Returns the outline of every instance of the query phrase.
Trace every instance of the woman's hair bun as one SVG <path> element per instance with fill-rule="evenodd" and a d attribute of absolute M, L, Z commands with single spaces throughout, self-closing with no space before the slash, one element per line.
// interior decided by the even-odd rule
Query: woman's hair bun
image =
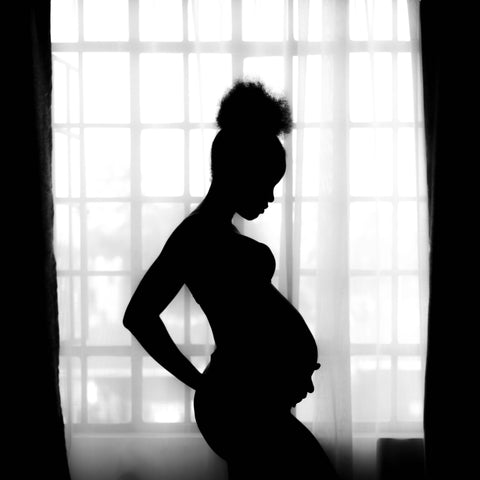
<path fill-rule="evenodd" d="M 243 130 L 248 129 L 267 131 L 276 135 L 283 133 L 289 133 L 292 128 L 291 110 L 286 97 L 277 96 L 268 90 L 261 81 L 236 80 L 231 88 L 225 93 L 220 102 L 219 109 L 216 119 L 217 126 L 221 129 Z"/>

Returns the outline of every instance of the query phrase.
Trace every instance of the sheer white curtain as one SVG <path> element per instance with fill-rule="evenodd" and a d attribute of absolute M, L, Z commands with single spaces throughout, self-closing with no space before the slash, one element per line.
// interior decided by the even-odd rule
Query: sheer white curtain
<path fill-rule="evenodd" d="M 328 451 L 338 470 L 348 479 L 352 474 L 369 478 L 375 475 L 377 439 L 384 437 L 421 437 L 428 276 L 427 271 L 428 246 L 420 66 L 418 0 L 393 2 L 360 0 L 347 2 L 306 0 L 285 4 L 285 9 L 291 8 L 291 24 L 286 23 L 283 42 L 285 71 L 291 70 L 291 84 L 286 80 L 284 89 L 293 101 L 295 125 L 292 137 L 285 141 L 292 163 L 283 184 L 281 202 L 280 289 L 303 313 L 317 339 L 322 367 L 316 378 L 316 393 L 297 407 L 297 415 L 309 425 Z M 268 218 L 258 220 L 258 237 L 268 242 L 272 227 Z M 268 83 L 270 71 L 256 73 Z"/>
<path fill-rule="evenodd" d="M 317 339 L 322 367 L 315 377 L 316 392 L 297 406 L 296 415 L 315 433 L 344 477 L 374 478 L 376 442 L 381 437 L 421 437 L 427 286 L 427 227 L 419 59 L 418 0 L 53 0 L 52 5 L 52 35 L 54 55 L 54 85 L 56 232 L 62 348 L 61 370 L 64 407 L 74 478 L 119 478 L 128 471 L 147 479 L 161 472 L 169 478 L 221 478 L 226 473 L 195 431 L 190 392 L 145 356 L 121 326 L 123 310 L 135 286 L 175 226 L 202 198 L 209 186 L 209 149 L 215 132 L 214 119 L 219 98 L 236 77 L 256 77 L 291 100 L 294 119 L 293 134 L 283 139 L 289 159 L 286 176 L 276 189 L 276 202 L 255 222 L 234 221 L 243 232 L 269 244 L 278 261 L 273 283 L 298 307 Z M 187 291 L 183 290 L 162 317 L 186 355 L 202 369 L 214 345 L 205 318 Z"/>

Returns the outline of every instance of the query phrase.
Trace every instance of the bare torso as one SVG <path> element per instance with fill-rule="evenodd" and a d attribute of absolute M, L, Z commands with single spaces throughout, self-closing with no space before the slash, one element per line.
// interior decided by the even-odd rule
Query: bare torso
<path fill-rule="evenodd" d="M 255 389 L 255 395 L 263 395 L 278 389 L 279 382 L 286 386 L 290 379 L 308 378 L 312 375 L 317 359 L 317 348 L 314 338 L 300 313 L 271 283 L 275 268 L 275 258 L 267 246 L 241 234 L 231 225 L 218 227 L 199 214 L 187 218 L 193 240 L 188 263 L 191 267 L 186 274 L 186 284 L 206 315 L 212 330 L 216 346 L 208 371 L 209 376 L 224 384 L 233 378 Z"/>

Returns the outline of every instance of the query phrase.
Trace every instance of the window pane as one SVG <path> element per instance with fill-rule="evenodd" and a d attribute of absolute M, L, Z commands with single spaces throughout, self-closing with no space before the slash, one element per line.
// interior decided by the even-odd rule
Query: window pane
<path fill-rule="evenodd" d="M 90 202 L 87 206 L 88 261 L 88 270 L 127 270 L 130 266 L 130 205 L 124 203 L 110 202 L 106 203 Z"/>
<path fill-rule="evenodd" d="M 140 37 L 140 41 L 181 41 L 183 38 L 183 23 L 182 0 L 139 0 L 139 15 Z"/>
<path fill-rule="evenodd" d="M 53 55 L 52 60 L 53 74 L 52 78 L 53 84 L 53 93 L 52 98 L 53 102 L 53 121 L 56 123 L 66 123 L 68 118 L 68 108 L 69 104 L 68 99 L 68 82 L 69 68 L 67 64 L 63 62 L 55 55 Z"/>
<path fill-rule="evenodd" d="M 59 314 L 58 314 L 60 341 L 68 341 L 72 342 L 79 341 L 81 336 L 81 317 L 82 313 L 81 306 L 81 288 L 79 276 L 65 276 L 61 275 L 57 277 L 58 284 L 57 293 Z"/>
<path fill-rule="evenodd" d="M 393 104 L 392 97 L 393 82 L 392 61 L 392 53 L 375 53 L 373 57 L 374 64 L 373 85 L 374 89 L 373 93 L 374 97 L 374 119 L 378 121 L 387 121 L 392 119 Z"/>
<path fill-rule="evenodd" d="M 392 213 L 392 205 L 387 202 L 352 202 L 350 209 L 350 233 L 349 237 L 350 245 L 349 253 L 350 261 L 350 268 L 355 269 L 368 269 L 372 270 L 381 269 L 389 269 L 392 265 L 392 228 L 393 224 Z"/>
<path fill-rule="evenodd" d="M 415 148 L 415 137 L 413 128 L 399 128 L 397 133 L 398 137 L 397 144 L 397 186 L 399 195 L 410 196 L 416 195 L 417 191 L 417 179 L 416 164 L 417 158 Z"/>
<path fill-rule="evenodd" d="M 66 424 L 70 423 L 78 424 L 81 420 L 81 406 L 82 402 L 81 387 L 81 366 L 80 359 L 77 357 L 63 355 L 59 357 L 59 384 L 61 397 L 62 411 L 64 417 L 64 421 Z"/>
<path fill-rule="evenodd" d="M 393 138 L 392 129 L 388 128 L 353 128 L 350 130 L 349 143 L 349 176 L 350 194 L 354 196 L 373 196 L 392 195 L 393 191 Z"/>
<path fill-rule="evenodd" d="M 55 196 L 64 198 L 73 197 L 79 198 L 80 192 L 80 148 L 79 129 L 64 129 L 53 131 L 53 168 L 54 188 Z"/>
<path fill-rule="evenodd" d="M 52 42 L 78 42 L 78 0 L 51 0 L 51 38 Z"/>
<path fill-rule="evenodd" d="M 149 357 L 144 357 L 142 370 L 143 374 L 143 419 L 145 422 L 162 423 L 176 423 L 185 421 L 185 386 L 151 358 Z"/>
<path fill-rule="evenodd" d="M 179 129 L 149 129 L 142 131 L 141 137 L 141 189 L 143 194 L 149 196 L 179 196 L 184 194 L 184 131 Z"/>
<path fill-rule="evenodd" d="M 88 369 L 87 380 L 87 410 L 89 423 L 125 423 L 131 421 L 131 362 L 130 358 L 124 357 L 106 357 L 89 357 L 87 361 Z"/>
<path fill-rule="evenodd" d="M 53 78 L 53 118 L 55 123 L 67 123 L 79 121 L 79 62 L 77 53 L 55 52 L 52 56 Z"/>
<path fill-rule="evenodd" d="M 417 203 L 412 201 L 413 202 L 399 202 L 397 215 L 398 223 L 398 267 L 401 269 L 418 269 L 418 224 Z"/>
<path fill-rule="evenodd" d="M 420 341 L 420 328 L 419 305 L 419 286 L 418 277 L 414 275 L 407 275 L 398 277 L 398 296 L 397 319 L 397 324 L 398 342 L 408 344 L 418 344 Z"/>
<path fill-rule="evenodd" d="M 276 0 L 243 0 L 242 5 L 242 38 L 246 41 L 280 41 L 285 38 L 284 29 L 284 8 L 285 2 Z"/>
<path fill-rule="evenodd" d="M 269 57 L 249 57 L 244 60 L 244 68 L 243 66 L 244 75 L 247 79 L 260 80 L 264 82 L 268 89 L 269 89 L 276 93 L 282 93 L 284 90 L 284 63 L 282 57 L 273 56 Z"/>
<path fill-rule="evenodd" d="M 88 293 L 89 297 L 88 320 L 88 332 L 87 345 L 129 345 L 131 342 L 131 335 L 123 325 L 122 321 L 131 293 L 129 277 L 121 276 L 90 276 L 88 280 Z"/>
<path fill-rule="evenodd" d="M 84 121 L 88 123 L 126 123 L 130 121 L 130 92 L 129 69 L 129 53 L 98 53 L 83 53 L 84 102 Z"/>
<path fill-rule="evenodd" d="M 407 122 L 414 120 L 414 96 L 413 83 L 412 60 L 412 55 L 408 52 L 399 52 L 397 59 L 397 73 L 398 77 L 397 79 L 398 89 L 397 98 L 398 120 Z"/>
<path fill-rule="evenodd" d="M 331 129 L 308 128 L 301 129 L 292 129 L 293 159 L 292 165 L 293 181 L 293 193 L 296 197 L 305 196 L 311 196 L 330 197 L 338 187 L 334 179 L 336 164 L 333 154 L 333 133 Z M 297 158 L 302 158 L 302 170 L 301 191 L 297 191 L 297 173 L 299 173 L 299 168 L 297 164 Z"/>
<path fill-rule="evenodd" d="M 357 41 L 366 40 L 392 40 L 392 0 L 350 0 L 349 5 L 349 12 L 350 38 Z"/>
<path fill-rule="evenodd" d="M 318 257 L 318 245 L 320 241 L 318 237 L 318 208 L 317 203 L 306 202 L 301 205 L 301 230 L 300 253 L 300 268 L 308 268 L 312 269 L 317 267 Z M 299 220 L 295 218 L 295 223 L 299 222 Z"/>
<path fill-rule="evenodd" d="M 320 173 L 320 164 L 322 161 L 323 150 L 325 147 L 323 135 L 317 128 L 304 128 L 293 130 L 293 170 L 295 174 L 294 192 L 297 197 L 304 196 L 313 196 L 319 193 L 321 180 Z M 297 191 L 297 175 L 301 173 L 300 191 Z M 298 158 L 302 159 L 301 168 L 301 172 L 300 169 Z"/>
<path fill-rule="evenodd" d="M 414 421 L 421 422 L 423 415 L 423 397 L 422 378 L 421 361 L 420 357 L 399 357 L 398 362 L 397 385 L 397 411 L 398 419 L 402 421 Z"/>
<path fill-rule="evenodd" d="M 391 343 L 392 300 L 392 282 L 391 277 L 359 277 L 355 276 L 350 279 L 350 338 L 352 343 Z"/>
<path fill-rule="evenodd" d="M 368 31 L 367 12 L 365 2 L 365 0 L 351 0 L 349 3 L 349 24 L 350 40 L 368 40 Z"/>
<path fill-rule="evenodd" d="M 367 53 L 350 53 L 349 95 L 350 117 L 351 121 L 364 121 L 368 122 L 373 120 L 373 94 L 371 64 L 370 66 L 371 56 Z"/>
<path fill-rule="evenodd" d="M 127 41 L 129 37 L 128 13 L 128 0 L 83 0 L 84 12 L 83 10 L 84 39 L 88 41 Z"/>
<path fill-rule="evenodd" d="M 294 121 L 317 122 L 328 118 L 329 109 L 323 107 L 327 100 L 322 97 L 325 90 L 323 79 L 322 62 L 322 55 L 309 55 L 304 57 L 293 56 L 293 93 L 292 112 Z M 300 74 L 300 78 L 304 78 L 304 82 L 299 83 L 299 69 L 305 70 L 304 75 Z"/>
<path fill-rule="evenodd" d="M 410 28 L 409 19 L 408 4 L 408 0 L 397 0 L 397 6 L 398 10 L 397 15 L 397 34 L 398 40 L 403 41 L 410 41 Z"/>
<path fill-rule="evenodd" d="M 323 15 L 323 0 L 294 0 L 293 5 L 293 34 L 295 40 L 312 41 L 321 41 L 323 38 L 323 25 L 325 18 Z"/>
<path fill-rule="evenodd" d="M 189 179 L 190 183 L 190 194 L 194 196 L 202 196 L 206 194 L 210 185 L 211 181 L 210 164 L 211 166 L 211 148 L 213 140 L 218 131 L 214 129 L 194 129 L 190 131 L 190 144 L 189 153 L 190 157 L 189 161 L 190 171 Z"/>
<path fill-rule="evenodd" d="M 54 224 L 55 230 L 55 252 L 58 270 L 80 269 L 80 241 L 81 237 L 80 228 L 80 209 L 78 205 L 74 204 L 58 204 L 55 208 L 55 220 Z"/>
<path fill-rule="evenodd" d="M 96 197 L 116 197 L 129 195 L 130 191 L 130 130 L 125 128 L 86 128 L 84 132 L 85 163 L 86 169 L 86 190 L 87 196 Z"/>
<path fill-rule="evenodd" d="M 214 41 L 231 40 L 231 25 L 232 21 L 230 0 L 189 0 L 188 5 L 189 26 L 188 31 L 189 40 Z"/>
<path fill-rule="evenodd" d="M 350 119 L 355 122 L 387 121 L 392 119 L 392 57 L 391 53 L 361 53 L 350 53 L 349 95 L 350 109 Z"/>
<path fill-rule="evenodd" d="M 189 78 L 190 120 L 196 122 L 214 122 L 217 114 L 218 106 L 222 96 L 231 85 L 232 81 L 232 66 L 230 54 L 189 54 Z M 211 74 L 215 71 L 215 75 Z"/>
<path fill-rule="evenodd" d="M 147 203 L 142 206 L 142 265 L 143 269 L 149 268 L 160 252 L 168 238 L 173 231 L 181 222 L 185 217 L 185 206 L 181 203 Z"/>
<path fill-rule="evenodd" d="M 184 120 L 184 90 L 183 85 L 184 79 L 183 58 L 182 54 L 166 53 L 148 53 L 140 55 L 140 113 L 142 122 L 147 123 L 179 122 Z"/>
<path fill-rule="evenodd" d="M 373 38 L 376 40 L 392 40 L 392 0 L 374 0 L 373 23 Z"/>
<path fill-rule="evenodd" d="M 351 356 L 351 363 L 352 410 L 352 420 L 355 422 L 389 421 L 391 417 L 391 358 L 383 356 Z"/>

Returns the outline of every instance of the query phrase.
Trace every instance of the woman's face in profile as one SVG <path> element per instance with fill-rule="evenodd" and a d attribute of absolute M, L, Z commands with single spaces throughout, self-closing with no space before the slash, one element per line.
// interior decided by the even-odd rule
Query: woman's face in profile
<path fill-rule="evenodd" d="M 258 171 L 244 179 L 238 186 L 236 197 L 236 212 L 242 217 L 247 220 L 253 220 L 263 213 L 268 208 L 269 204 L 274 201 L 274 189 L 283 176 L 286 169 L 277 164 L 281 162 L 277 159 L 275 167 L 265 171 Z"/>

